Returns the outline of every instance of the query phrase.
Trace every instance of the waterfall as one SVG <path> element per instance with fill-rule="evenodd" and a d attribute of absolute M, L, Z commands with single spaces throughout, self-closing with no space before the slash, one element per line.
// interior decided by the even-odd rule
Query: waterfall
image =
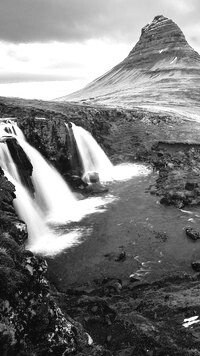
<path fill-rule="evenodd" d="M 75 210 L 74 207 L 76 200 L 66 183 L 56 169 L 49 164 L 42 156 L 39 152 L 25 141 L 17 137 L 18 142 L 23 149 L 26 153 L 30 160 L 33 166 L 32 180 L 35 190 L 35 198 L 37 203 L 45 214 L 47 216 L 51 219 L 55 219 L 57 221 L 70 220 L 74 218 L 74 214 Z"/>
<path fill-rule="evenodd" d="M 3 169 L 6 177 L 14 184 L 15 188 L 16 197 L 12 202 L 19 217 L 26 223 L 29 237 L 27 247 L 33 251 L 49 255 L 53 255 L 60 252 L 64 249 L 72 246 L 77 243 L 81 235 L 80 231 L 73 231 L 63 234 L 53 232 L 48 225 L 49 218 L 57 221 L 61 220 L 65 222 L 69 220 L 80 220 L 83 216 L 83 210 L 79 211 L 76 206 L 77 202 L 67 185 L 57 171 L 47 163 L 37 150 L 32 147 L 26 142 L 23 134 L 17 125 L 9 120 L 0 124 L 0 165 Z M 35 190 L 35 199 L 31 196 L 26 188 L 22 185 L 18 171 L 7 146 L 6 138 L 14 137 L 26 153 L 30 160 L 33 166 L 33 174 L 32 178 Z"/>
<path fill-rule="evenodd" d="M 99 175 L 101 181 L 107 181 L 112 180 L 113 174 L 113 166 L 106 154 L 93 137 L 88 131 L 79 126 L 77 126 L 72 122 L 72 129 L 74 136 L 82 162 L 84 170 L 83 176 L 83 180 L 88 172 L 97 172 Z"/>
<path fill-rule="evenodd" d="M 1 125 L 0 131 L 0 135 L 6 137 L 14 137 L 27 155 L 31 162 L 33 167 L 32 181 L 35 191 L 35 201 L 40 210 L 42 211 L 45 217 L 51 220 L 62 221 L 74 220 L 77 214 L 77 210 L 74 207 L 76 200 L 69 188 L 64 180 L 54 167 L 53 167 L 43 158 L 41 154 L 26 141 L 22 132 L 16 124 L 11 122 Z M 21 183 L 17 170 L 6 144 L 1 143 L 0 150 L 2 168 L 9 172 L 14 179 L 19 183 Z"/>
<path fill-rule="evenodd" d="M 45 223 L 44 216 L 35 202 L 31 197 L 26 189 L 6 171 L 4 169 L 4 172 L 9 181 L 12 182 L 15 187 L 15 191 L 16 197 L 13 201 L 14 206 L 18 214 L 19 218 L 26 222 L 27 227 L 29 235 L 29 245 L 31 245 L 37 241 L 40 237 L 46 235 L 50 233 L 49 229 Z"/>
<path fill-rule="evenodd" d="M 2 140 L 0 143 L 0 165 L 4 171 L 8 172 L 16 181 L 20 182 L 20 179 L 17 168 L 12 158 L 9 150 L 5 141 Z"/>
<path fill-rule="evenodd" d="M 72 131 L 74 136 L 83 165 L 84 171 L 82 179 L 87 181 L 87 174 L 91 172 L 97 172 L 99 175 L 100 181 L 104 182 L 113 180 L 120 181 L 127 180 L 135 176 L 141 175 L 145 175 L 149 174 L 150 170 L 145 166 L 140 164 L 134 163 L 124 163 L 114 166 L 112 164 L 109 159 L 105 153 L 90 133 L 86 130 L 79 126 L 77 126 L 73 123 L 71 123 L 72 127 Z M 66 124 L 69 131 L 70 129 Z"/>
<path fill-rule="evenodd" d="M 9 120 L 9 121 L 0 125 L 0 166 L 4 169 L 6 177 L 15 185 L 16 191 L 16 198 L 13 203 L 20 218 L 26 222 L 29 236 L 28 247 L 33 251 L 49 255 L 55 254 L 78 243 L 82 233 L 80 229 L 70 230 L 65 226 L 70 221 L 77 222 L 87 215 L 97 212 L 101 212 L 105 211 L 105 204 L 111 203 L 116 198 L 111 195 L 89 198 L 83 200 L 77 201 L 67 184 L 56 170 L 43 158 L 41 154 L 26 141 L 22 132 L 19 128 L 16 123 Z M 90 133 L 82 128 L 72 124 L 72 131 L 84 168 L 84 174 L 91 172 L 98 172 L 101 180 L 104 181 L 113 179 L 118 180 L 129 179 L 133 176 L 143 174 L 141 171 L 141 165 L 123 165 L 114 167 L 106 155 Z M 22 184 L 18 170 L 13 160 L 7 145 L 6 140 L 11 137 L 15 138 L 30 160 L 33 167 L 33 172 L 31 177 L 35 192 L 34 197 L 30 195 L 28 189 Z M 59 226 L 56 232 L 55 231 L 56 226 Z M 48 223 L 53 221 L 53 225 Z M 66 228 L 68 229 L 66 234 Z"/>
<path fill-rule="evenodd" d="M 27 248 L 34 252 L 46 255 L 52 256 L 60 252 L 64 249 L 71 247 L 76 244 L 77 244 L 81 235 L 80 231 L 71 231 L 67 233 L 61 235 L 57 234 L 50 230 L 50 229 L 46 223 L 44 215 L 38 206 L 36 202 L 28 193 L 26 189 L 12 177 L 9 173 L 5 171 L 6 177 L 14 184 L 16 197 L 13 201 L 13 204 L 18 215 L 22 220 L 26 222 L 27 227 L 28 231 L 28 237 Z"/>
<path fill-rule="evenodd" d="M 98 197 L 77 201 L 64 180 L 60 175 L 42 156 L 38 151 L 26 142 L 23 134 L 16 123 L 9 121 L 0 125 L 0 165 L 4 170 L 6 176 L 14 185 L 16 189 L 16 198 L 13 202 L 15 208 L 18 215 L 27 224 L 29 240 L 27 245 L 32 251 L 41 253 L 45 255 L 54 255 L 78 243 L 83 232 L 79 229 L 68 230 L 66 234 L 66 224 L 70 221 L 78 222 L 85 216 L 98 211 L 103 213 L 102 205 L 113 201 L 113 197 L 109 196 L 105 198 Z M 35 191 L 35 197 L 31 196 L 27 188 L 22 184 L 18 170 L 14 162 L 7 146 L 6 139 L 11 137 L 15 138 L 26 154 L 29 158 L 33 166 L 32 181 Z M 55 232 L 54 230 L 58 223 L 64 223 L 64 228 Z M 55 223 L 50 227 L 49 222 Z"/>

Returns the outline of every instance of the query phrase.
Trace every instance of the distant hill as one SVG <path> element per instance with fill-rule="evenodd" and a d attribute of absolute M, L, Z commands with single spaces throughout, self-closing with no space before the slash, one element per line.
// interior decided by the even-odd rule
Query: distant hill
<path fill-rule="evenodd" d="M 152 107 L 185 107 L 192 112 L 194 108 L 196 113 L 200 112 L 200 55 L 188 44 L 182 31 L 172 20 L 161 15 L 155 17 L 153 21 L 142 29 L 140 39 L 125 59 L 108 72 L 95 80 L 82 89 L 71 94 L 57 99 L 59 101 L 71 101 L 94 104 L 101 104 L 111 106 L 118 106 L 131 107 L 135 106 Z"/>

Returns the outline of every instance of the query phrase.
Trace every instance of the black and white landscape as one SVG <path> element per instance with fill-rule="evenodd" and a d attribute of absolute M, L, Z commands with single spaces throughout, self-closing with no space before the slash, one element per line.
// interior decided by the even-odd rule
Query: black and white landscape
<path fill-rule="evenodd" d="M 99 2 L 85 1 L 85 7 L 77 1 L 66 3 L 60 0 L 55 7 L 54 1 L 29 4 L 21 0 L 15 14 L 10 2 L 0 4 L 2 62 L 0 66 L 0 93 L 5 88 L 5 94 L 0 97 L 0 347 L 2 356 L 44 356 L 48 355 L 107 356 L 200 356 L 200 148 L 200 55 L 198 51 L 198 4 L 195 0 L 190 4 L 183 0 L 173 5 L 170 1 L 152 1 L 152 7 L 144 0 L 136 6 L 135 1 L 115 1 Z M 121 58 L 85 86 L 63 92 L 59 97 L 55 83 L 55 97 L 50 100 L 41 100 L 43 84 L 53 88 L 53 83 L 62 82 L 63 68 L 69 68 L 70 53 L 56 63 L 56 53 L 50 54 L 47 42 L 51 41 L 52 48 L 61 50 L 62 46 L 82 41 L 86 47 L 91 39 L 94 50 L 100 35 L 108 45 L 108 33 L 114 41 L 117 35 L 121 44 L 123 37 L 127 46 L 132 26 L 134 30 L 134 40 L 125 59 Z M 77 61 L 91 62 L 79 53 L 70 68 L 81 68 Z M 188 42 L 183 29 L 175 19 L 180 20 L 192 42 L 197 44 L 196 50 Z M 31 61 L 25 51 L 38 48 Z M 144 19 L 153 13 L 150 23 L 144 26 Z M 141 32 L 136 39 L 136 29 L 142 21 Z M 74 81 L 73 76 L 65 75 L 63 81 Z M 130 14 L 135 3 L 134 22 L 132 23 Z M 10 26 L 4 21 L 10 10 Z M 101 62 L 108 60 L 104 51 Z M 21 93 L 22 82 L 27 95 Z M 31 13 L 38 15 L 33 23 Z M 37 95 L 36 85 L 42 81 Z M 18 87 L 19 95 L 11 95 Z M 26 19 L 20 15 L 23 8 Z M 39 56 L 47 61 L 40 63 Z M 78 73 L 75 80 L 82 80 Z M 34 62 L 36 67 L 29 73 Z M 167 15 L 174 12 L 174 18 Z"/>

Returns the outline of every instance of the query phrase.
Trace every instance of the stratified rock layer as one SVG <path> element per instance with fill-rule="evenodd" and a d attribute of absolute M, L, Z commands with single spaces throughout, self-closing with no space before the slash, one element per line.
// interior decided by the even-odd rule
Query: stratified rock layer
<path fill-rule="evenodd" d="M 153 21 L 142 29 L 141 37 L 138 42 L 126 58 L 107 73 L 94 81 L 81 90 L 59 99 L 60 100 L 89 102 L 108 105 L 135 106 L 183 107 L 187 105 L 192 111 L 195 104 L 196 110 L 200 110 L 198 99 L 200 92 L 200 57 L 187 42 L 182 31 L 173 21 L 163 16 L 156 16 Z"/>

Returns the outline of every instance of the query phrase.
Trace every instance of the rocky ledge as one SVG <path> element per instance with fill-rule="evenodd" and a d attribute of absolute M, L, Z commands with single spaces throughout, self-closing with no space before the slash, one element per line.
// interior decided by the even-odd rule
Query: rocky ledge
<path fill-rule="evenodd" d="M 154 149 L 150 159 L 155 169 L 158 173 L 158 177 L 155 186 L 151 187 L 150 192 L 160 197 L 160 203 L 167 205 L 174 205 L 178 208 L 190 207 L 200 205 L 200 145 L 196 144 L 192 144 L 173 142 L 159 142 Z"/>

